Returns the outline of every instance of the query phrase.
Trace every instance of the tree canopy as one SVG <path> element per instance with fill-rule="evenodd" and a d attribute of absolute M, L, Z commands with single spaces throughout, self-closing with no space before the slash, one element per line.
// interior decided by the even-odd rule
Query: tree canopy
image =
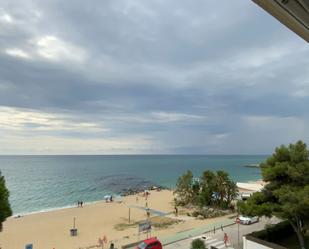
<path fill-rule="evenodd" d="M 282 219 L 288 220 L 296 233 L 301 247 L 303 249 L 305 248 L 304 240 L 304 236 L 309 227 L 309 152 L 305 143 L 299 141 L 295 144 L 290 144 L 288 147 L 283 145 L 275 149 L 275 152 L 263 163 L 261 165 L 263 180 L 267 182 L 267 183 L 263 191 L 255 193 L 245 202 L 238 202 L 238 208 L 241 213 L 249 215 L 268 216 L 268 217 L 275 216 Z"/>
<path fill-rule="evenodd" d="M 12 212 L 9 201 L 9 192 L 6 187 L 5 182 L 4 176 L 1 175 L 1 170 L 0 173 L 0 231 L 2 231 L 2 224 L 6 219 L 8 217 L 12 215 Z"/>
<path fill-rule="evenodd" d="M 193 183 L 193 175 L 191 171 L 189 169 L 188 171 L 178 178 L 176 185 L 176 192 L 180 198 L 179 198 L 181 203 L 184 204 L 185 204 L 191 201 L 193 194 L 193 187 L 192 189 Z"/>
<path fill-rule="evenodd" d="M 193 175 L 191 171 L 188 171 L 180 177 L 178 179 L 176 186 L 176 192 L 179 198 L 179 204 L 184 205 L 189 204 L 196 204 L 200 206 L 211 206 L 216 207 L 227 208 L 230 204 L 233 199 L 237 196 L 238 192 L 237 188 L 236 183 L 232 181 L 229 177 L 228 173 L 220 170 L 216 172 L 205 170 L 199 178 L 193 178 Z"/>

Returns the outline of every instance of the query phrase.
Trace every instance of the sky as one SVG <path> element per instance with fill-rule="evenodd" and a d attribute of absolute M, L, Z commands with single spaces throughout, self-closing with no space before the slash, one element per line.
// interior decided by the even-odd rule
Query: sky
<path fill-rule="evenodd" d="M 95 0 L 91 1 L 73 0 L 0 0 L 0 155 L 22 154 L 271 154 L 277 145 L 293 143 L 300 139 L 309 142 L 309 48 L 308 44 L 251 1 L 235 0 L 202 1 L 164 0 Z"/>

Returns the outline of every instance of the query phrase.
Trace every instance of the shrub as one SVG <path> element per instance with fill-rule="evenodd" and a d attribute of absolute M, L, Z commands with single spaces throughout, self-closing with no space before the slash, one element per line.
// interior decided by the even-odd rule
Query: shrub
<path fill-rule="evenodd" d="M 260 231 L 254 232 L 251 235 L 257 238 L 258 238 L 271 242 L 276 242 L 280 240 L 284 237 L 289 237 L 291 233 L 292 235 L 293 233 L 293 229 L 290 224 L 289 221 L 284 221 L 275 225 L 267 226 L 266 229 Z"/>
<path fill-rule="evenodd" d="M 213 218 L 223 216 L 229 213 L 229 211 L 218 210 L 216 209 L 211 208 L 207 209 L 208 208 L 204 208 L 202 209 L 198 209 L 192 212 L 191 216 L 195 217 L 202 216 L 204 219 L 209 218 Z"/>
<path fill-rule="evenodd" d="M 191 243 L 191 249 L 206 249 L 206 247 L 204 241 L 200 239 L 194 239 Z"/>
<path fill-rule="evenodd" d="M 200 212 L 195 210 L 195 211 L 192 212 L 192 216 L 195 217 L 196 217 L 201 214 L 200 213 Z"/>

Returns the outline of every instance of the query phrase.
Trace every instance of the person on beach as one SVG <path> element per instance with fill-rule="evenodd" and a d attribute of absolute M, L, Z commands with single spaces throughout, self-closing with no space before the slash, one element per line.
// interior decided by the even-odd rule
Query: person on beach
<path fill-rule="evenodd" d="M 113 202 L 113 198 L 111 194 L 110 198 L 110 202 Z"/>
<path fill-rule="evenodd" d="M 148 207 L 146 210 L 147 218 L 150 218 L 150 209 Z"/>
<path fill-rule="evenodd" d="M 226 233 L 224 233 L 224 243 L 227 248 L 228 237 Z"/>
<path fill-rule="evenodd" d="M 80 207 L 83 207 L 83 201 L 80 201 Z"/>
<path fill-rule="evenodd" d="M 175 216 L 178 216 L 178 209 L 176 205 L 175 208 Z"/>
<path fill-rule="evenodd" d="M 103 249 L 104 248 L 104 244 L 103 239 L 99 238 L 98 241 L 99 247 L 100 245 Z"/>

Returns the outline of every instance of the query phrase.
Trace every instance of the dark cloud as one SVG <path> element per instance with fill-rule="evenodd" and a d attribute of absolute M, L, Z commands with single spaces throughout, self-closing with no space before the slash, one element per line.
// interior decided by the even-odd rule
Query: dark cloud
<path fill-rule="evenodd" d="M 134 153 L 267 153 L 277 144 L 291 142 L 300 138 L 308 140 L 308 116 L 306 109 L 309 103 L 309 50 L 306 43 L 250 1 L 237 1 L 223 0 L 219 2 L 207 1 L 181 2 L 173 0 L 156 0 L 152 1 L 132 0 L 93 1 L 90 5 L 87 1 L 14 1 L 0 0 L 0 104 L 1 108 L 0 123 L 0 132 L 5 133 L 2 142 L 6 153 L 45 153 L 35 150 L 35 144 L 25 152 L 19 144 L 23 138 L 34 136 L 40 141 L 46 137 L 46 153 L 107 153 L 111 151 L 125 153 L 125 148 L 135 148 Z M 80 150 L 71 151 L 70 144 L 87 138 L 92 151 L 80 145 Z M 18 121 L 16 127 L 13 120 L 8 118 L 12 114 Z M 291 128 L 292 123 L 298 128 L 297 132 Z M 261 138 L 269 140 L 267 147 Z M 279 128 L 274 132 L 269 126 Z"/>

